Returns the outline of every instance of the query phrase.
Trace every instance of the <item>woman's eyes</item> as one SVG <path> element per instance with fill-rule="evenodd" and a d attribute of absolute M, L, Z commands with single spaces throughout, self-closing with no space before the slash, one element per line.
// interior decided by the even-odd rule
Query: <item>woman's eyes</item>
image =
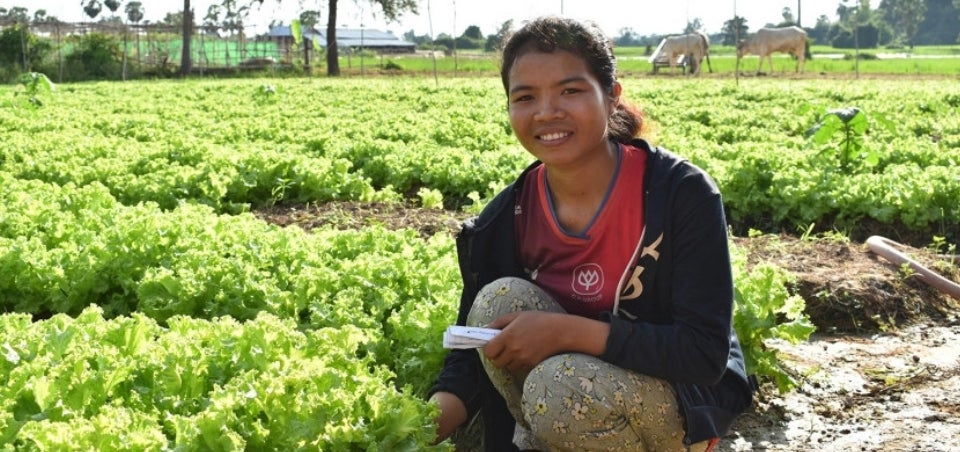
<path fill-rule="evenodd" d="M 583 90 L 579 88 L 571 87 L 567 87 L 569 88 L 564 88 L 560 91 L 561 95 L 565 95 L 576 94 L 582 92 Z M 523 95 L 519 95 L 512 99 L 513 103 L 530 101 L 534 99 L 534 96 L 530 94 Z"/>

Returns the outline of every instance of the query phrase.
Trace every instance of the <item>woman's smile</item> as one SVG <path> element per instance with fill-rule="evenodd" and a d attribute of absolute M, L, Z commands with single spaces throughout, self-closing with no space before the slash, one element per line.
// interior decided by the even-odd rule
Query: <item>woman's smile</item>
<path fill-rule="evenodd" d="M 569 136 L 573 134 L 567 132 L 559 132 L 555 133 L 551 133 L 540 135 L 539 138 L 542 141 L 547 143 L 560 140 Z"/>

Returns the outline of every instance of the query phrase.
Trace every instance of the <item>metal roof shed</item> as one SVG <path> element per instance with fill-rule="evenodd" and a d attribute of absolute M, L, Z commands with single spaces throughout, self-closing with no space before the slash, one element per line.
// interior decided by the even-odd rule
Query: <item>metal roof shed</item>
<path fill-rule="evenodd" d="M 417 44 L 399 39 L 391 33 L 373 29 L 338 28 L 336 32 L 337 44 L 340 49 L 361 48 L 374 50 L 386 53 L 414 53 Z M 270 40 L 284 41 L 293 39 L 290 26 L 278 25 L 270 28 L 266 35 Z M 304 31 L 304 38 L 316 40 L 318 45 L 322 47 L 326 47 L 326 37 L 325 32 L 314 29 Z"/>

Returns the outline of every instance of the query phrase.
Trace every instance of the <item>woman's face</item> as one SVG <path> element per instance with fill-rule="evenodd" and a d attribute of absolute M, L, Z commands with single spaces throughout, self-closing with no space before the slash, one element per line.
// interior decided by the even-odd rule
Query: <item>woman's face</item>
<path fill-rule="evenodd" d="M 508 99 L 508 108 L 511 125 L 519 141 L 530 153 L 549 167 L 576 165 L 607 151 L 607 121 L 616 105 L 620 91 L 620 84 L 614 84 L 613 93 L 606 93 L 587 67 L 583 59 L 567 51 L 559 50 L 548 53 L 532 50 L 518 56 L 509 70 Z"/>

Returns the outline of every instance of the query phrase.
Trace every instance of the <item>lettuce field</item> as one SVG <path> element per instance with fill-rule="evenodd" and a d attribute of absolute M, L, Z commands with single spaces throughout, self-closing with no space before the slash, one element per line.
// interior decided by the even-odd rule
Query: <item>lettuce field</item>
<path fill-rule="evenodd" d="M 264 222 L 252 213 L 267 206 L 319 204 L 332 201 L 397 202 L 472 213 L 531 161 L 511 134 L 502 87 L 494 77 L 445 80 L 398 78 L 193 80 L 58 85 L 50 92 L 27 85 L 0 88 L 0 379 L 0 450 L 452 450 L 453 444 L 432 445 L 434 409 L 423 398 L 442 362 L 441 332 L 455 320 L 460 287 L 452 235 L 443 232 L 424 239 L 417 231 L 370 226 L 353 230 L 284 228 Z M 689 158 L 714 176 L 723 191 L 733 235 L 760 231 L 840 231 L 856 236 L 866 225 L 914 236 L 960 241 L 960 86 L 944 80 L 729 80 L 676 78 L 623 80 L 625 97 L 644 108 L 653 141 Z M 771 337 L 802 341 L 814 328 L 803 316 L 803 300 L 785 291 L 786 274 L 769 265 L 747 269 L 735 248 L 738 291 L 736 325 L 747 348 L 751 368 L 787 391 L 792 383 L 762 342 Z"/>

